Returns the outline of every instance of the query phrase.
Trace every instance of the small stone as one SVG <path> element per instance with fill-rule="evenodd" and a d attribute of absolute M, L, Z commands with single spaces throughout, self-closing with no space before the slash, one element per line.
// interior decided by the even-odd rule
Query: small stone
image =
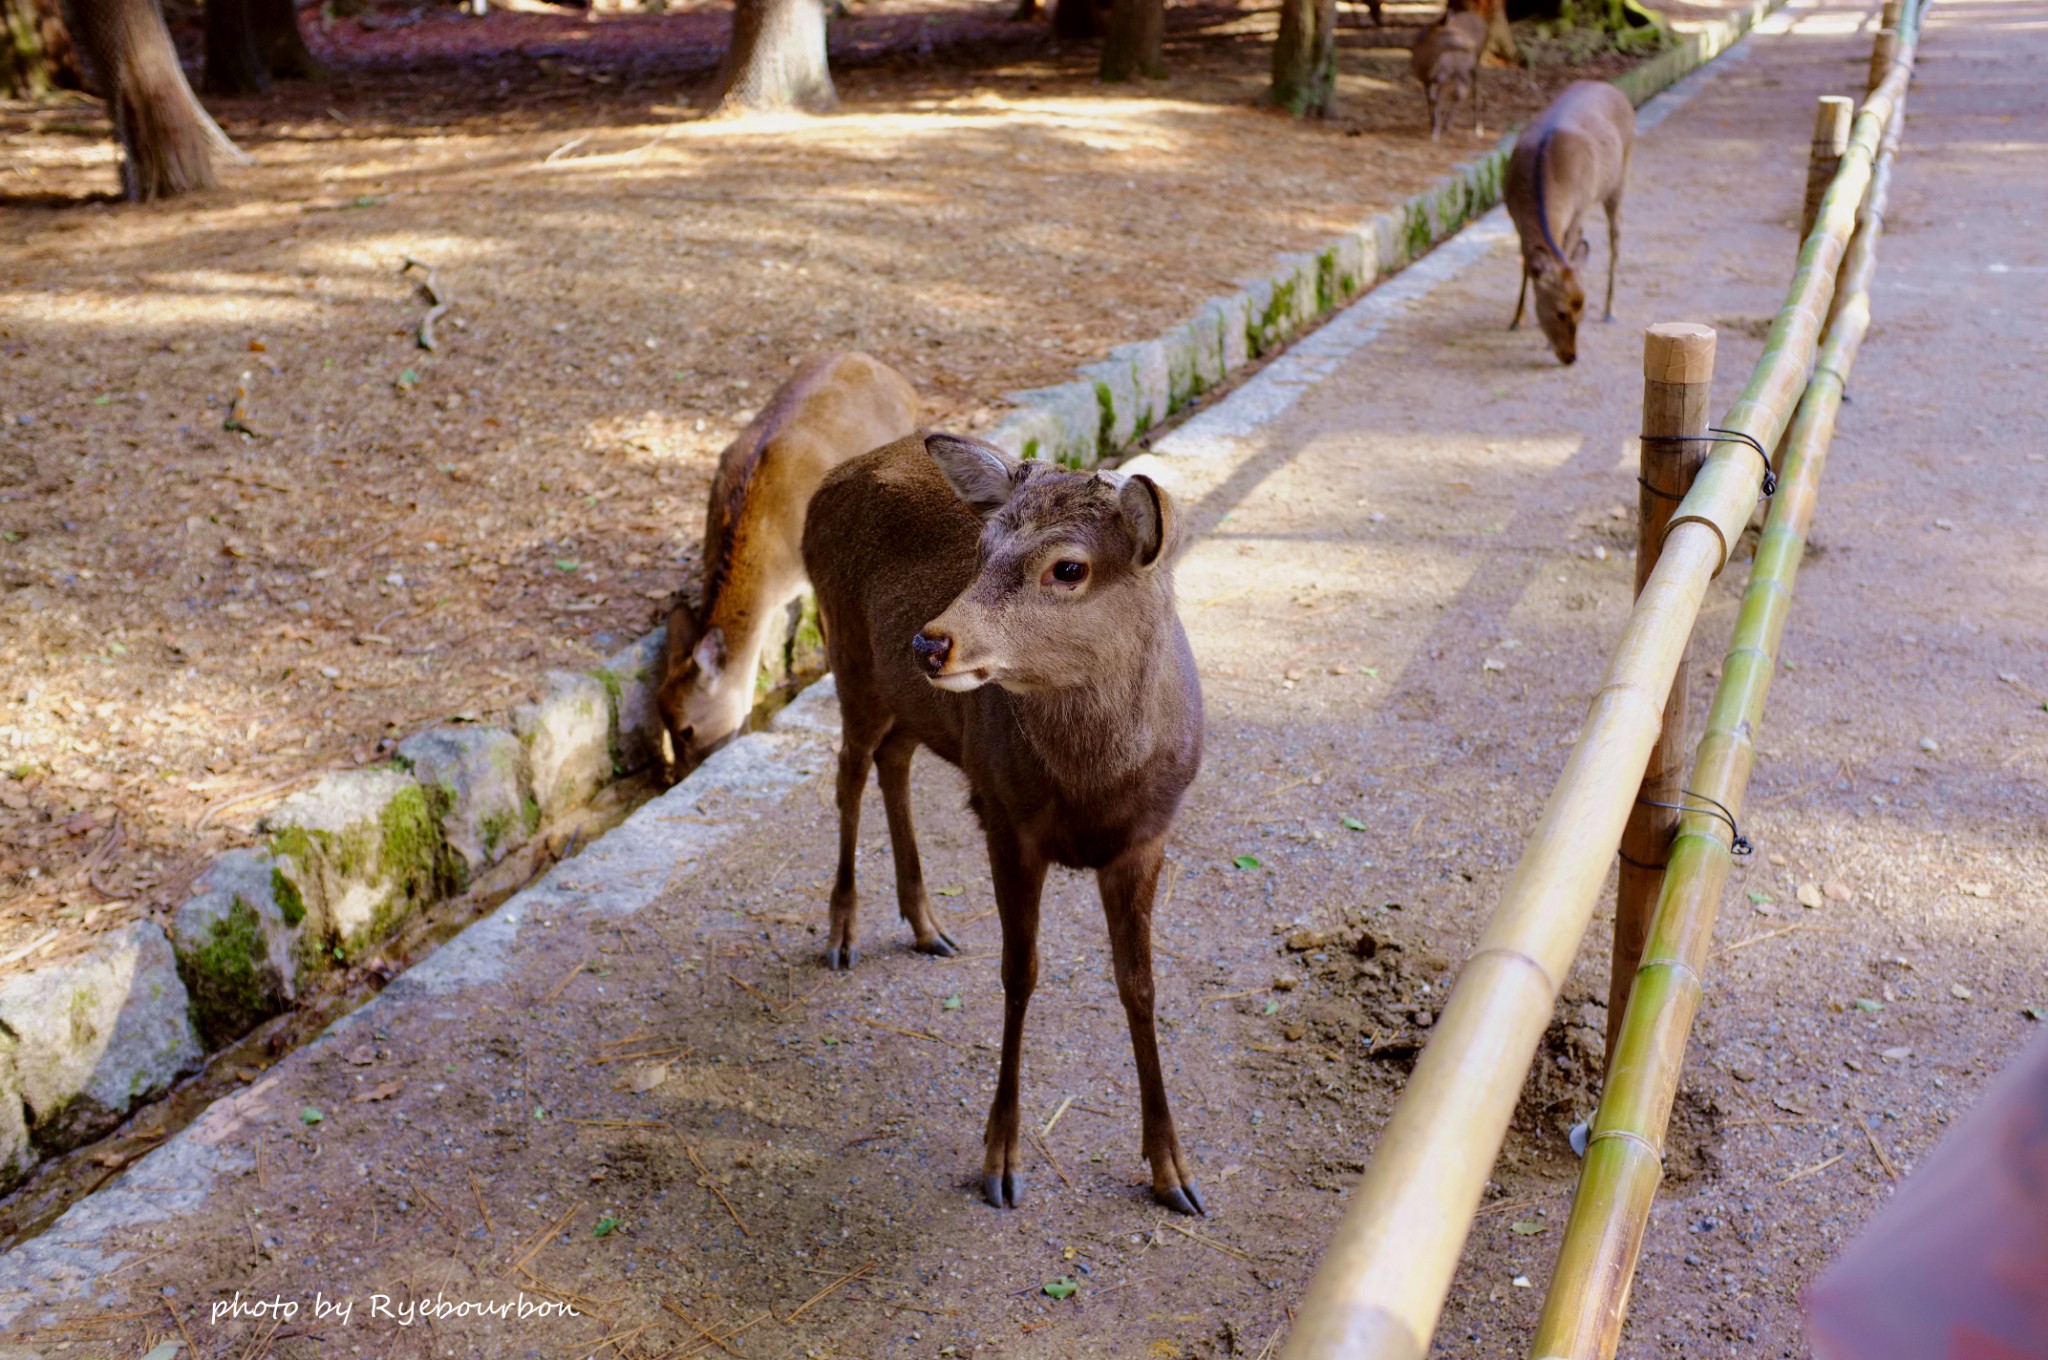
<path fill-rule="evenodd" d="M 1767 856 L 1768 862 L 1775 867 L 1786 867 L 1789 862 L 1784 855 L 1774 852 Z"/>
<path fill-rule="evenodd" d="M 1486 657 L 1482 663 L 1482 672 L 1497 673 L 1504 672 L 1506 668 L 1506 661 L 1493 657 Z"/>
<path fill-rule="evenodd" d="M 1288 992 L 1296 989 L 1299 984 L 1299 979 L 1292 973 L 1281 973 L 1276 975 L 1271 984 L 1272 990 L 1282 992 Z"/>
<path fill-rule="evenodd" d="M 1822 888 L 1818 884 L 1811 882 L 1802 882 L 1796 887 L 1796 899 L 1801 906 L 1810 909 L 1819 909 L 1824 901 Z"/>
<path fill-rule="evenodd" d="M 1822 894 L 1830 901 L 1847 903 L 1853 900 L 1853 891 L 1849 885 L 1840 879 L 1830 878 L 1821 885 Z"/>
<path fill-rule="evenodd" d="M 1971 1000 L 1974 994 L 1972 989 L 1960 983 L 1950 985 L 1950 994 L 1958 1000 Z"/>
<path fill-rule="evenodd" d="M 1291 952 L 1305 952 L 1326 947 L 1331 943 L 1332 938 L 1327 932 L 1304 928 L 1293 931 L 1286 938 L 1284 947 Z"/>
<path fill-rule="evenodd" d="M 1307 1032 L 1306 1024 L 1296 1021 L 1288 1023 L 1284 1028 L 1283 1033 L 1285 1038 L 1290 1041 L 1297 1041 L 1303 1038 Z"/>
<path fill-rule="evenodd" d="M 1918 741 L 1918 746 L 1921 751 L 1932 754 L 1939 753 L 1940 749 L 1938 741 L 1933 736 L 1925 736 Z"/>
<path fill-rule="evenodd" d="M 1428 1008 L 1418 1008 L 1411 1012 L 1410 1020 L 1419 1028 L 1430 1028 L 1434 1022 L 1434 1016 Z"/>
<path fill-rule="evenodd" d="M 1963 894 L 1974 898 L 1987 899 L 1992 896 L 1992 885 L 1988 882 L 1980 881 L 1976 882 L 1963 882 L 1958 885 L 1959 891 Z"/>
<path fill-rule="evenodd" d="M 1902 1062 L 1908 1060 L 1912 1054 L 1910 1047 L 1899 1046 L 1885 1049 L 1879 1055 L 1888 1062 Z"/>

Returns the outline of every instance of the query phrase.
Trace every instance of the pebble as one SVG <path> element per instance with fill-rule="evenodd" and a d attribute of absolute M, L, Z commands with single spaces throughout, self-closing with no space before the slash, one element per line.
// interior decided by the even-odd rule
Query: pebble
<path fill-rule="evenodd" d="M 1933 736 L 1924 736 L 1918 743 L 1919 749 L 1930 754 L 1937 753 L 1941 750 L 1938 742 Z"/>
<path fill-rule="evenodd" d="M 1273 990 L 1281 992 L 1293 991 L 1299 984 L 1299 979 L 1291 973 L 1281 973 L 1275 976 L 1271 985 Z"/>
<path fill-rule="evenodd" d="M 1797 886 L 1796 897 L 1801 906 L 1810 909 L 1821 908 L 1824 900 L 1821 886 L 1812 882 L 1802 882 Z"/>
<path fill-rule="evenodd" d="M 1828 900 L 1847 903 L 1853 900 L 1853 889 L 1842 880 L 1830 878 L 1821 885 L 1821 891 Z"/>

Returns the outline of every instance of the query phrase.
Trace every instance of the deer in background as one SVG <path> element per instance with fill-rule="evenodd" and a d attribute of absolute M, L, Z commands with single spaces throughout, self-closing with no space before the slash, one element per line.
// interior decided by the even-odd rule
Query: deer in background
<path fill-rule="evenodd" d="M 1572 83 L 1522 131 L 1511 154 L 1506 172 L 1504 198 L 1521 240 L 1522 277 L 1512 329 L 1518 329 L 1533 280 L 1537 321 L 1558 359 L 1567 366 L 1576 360 L 1576 337 L 1586 298 L 1577 272 L 1589 254 L 1583 231 L 1594 204 L 1604 205 L 1609 237 L 1609 265 L 1603 319 L 1610 322 L 1619 243 L 1619 218 L 1636 127 L 1633 107 L 1620 91 L 1605 82 L 1581 81 Z"/>
<path fill-rule="evenodd" d="M 721 455 L 708 501 L 699 604 L 680 600 L 670 614 L 656 700 L 663 724 L 661 748 L 666 777 L 673 781 L 741 730 L 752 711 L 762 654 L 787 606 L 805 586 L 802 540 L 805 510 L 812 495 L 832 468 L 914 430 L 920 410 L 916 393 L 897 372 L 864 353 L 848 352 L 816 356 L 800 366 Z"/>
<path fill-rule="evenodd" d="M 1430 137 L 1434 143 L 1450 128 L 1460 101 L 1469 96 L 1474 104 L 1474 135 L 1481 131 L 1477 67 L 1487 36 L 1486 19 L 1470 10 L 1449 12 L 1422 32 L 1411 52 L 1411 70 L 1422 86 L 1429 109 Z"/>
<path fill-rule="evenodd" d="M 919 861 L 908 793 L 912 755 L 922 745 L 964 770 L 988 849 L 1001 928 L 1005 1013 L 999 1077 L 985 1132 L 983 1194 L 998 1209 L 1020 1203 L 1019 1084 L 1025 1019 L 1037 972 L 1041 887 L 1050 864 L 1095 871 L 1107 921 L 1117 987 L 1129 1021 L 1141 1093 L 1142 1142 L 1157 1199 L 1181 1213 L 1205 1212 L 1168 1108 L 1155 1030 L 1150 921 L 1166 836 L 1201 757 L 1203 721 L 1199 680 L 1176 607 L 1170 568 L 1179 546 L 1178 514 L 1169 496 L 1147 477 L 1067 472 L 959 436 L 932 434 L 901 440 L 834 470 L 814 497 L 804 532 L 804 558 L 818 594 L 843 720 L 837 788 L 841 853 L 831 900 L 827 966 L 847 969 L 857 960 L 854 864 L 861 800 L 871 762 L 877 769 L 892 843 L 899 905 L 921 951 L 950 955 L 956 946 L 935 924 Z"/>

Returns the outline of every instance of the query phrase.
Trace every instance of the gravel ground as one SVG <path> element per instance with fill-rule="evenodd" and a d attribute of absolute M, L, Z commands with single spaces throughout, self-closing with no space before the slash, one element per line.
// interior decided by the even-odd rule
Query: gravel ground
<path fill-rule="evenodd" d="M 32 1320 L 47 1354 L 122 1354 L 171 1334 L 165 1289 L 204 1348 L 240 1354 L 268 1334 L 274 1355 L 553 1355 L 595 1352 L 591 1319 L 403 1326 L 367 1317 L 370 1295 L 501 1299 L 519 1286 L 584 1303 L 627 1355 L 690 1354 L 699 1321 L 747 1356 L 1259 1356 L 1269 1353 L 1557 770 L 1627 608 L 1640 326 L 1687 318 L 1720 329 L 1717 411 L 1745 378 L 1789 273 L 1813 97 L 1856 86 L 1869 48 L 1861 9 L 1821 2 L 1793 8 L 1639 144 L 1615 326 L 1589 326 L 1576 367 L 1559 369 L 1533 333 L 1504 331 L 1517 269 L 1511 242 L 1481 223 L 1466 267 L 1219 449 L 1227 476 L 1189 472 L 1181 599 L 1209 697 L 1209 756 L 1173 839 L 1158 968 L 1168 1086 L 1214 1217 L 1188 1223 L 1152 1206 L 1136 1147 L 1135 1085 L 1091 883 L 1053 876 L 1026 1069 L 1025 1110 L 1045 1132 L 1025 1207 L 997 1215 L 974 1192 L 1001 1005 L 988 874 L 955 777 L 927 758 L 916 781 L 927 873 L 961 958 L 916 956 L 889 915 L 879 806 L 863 839 L 869 947 L 851 975 L 817 971 L 832 853 L 828 758 L 773 813 L 630 918 L 550 911 L 520 941 L 515 974 L 441 1006 L 421 999 L 285 1061 L 208 1135 L 250 1157 L 200 1203 L 114 1233 L 130 1257 L 90 1306 Z M 2038 375 L 2048 275 L 2038 184 L 2012 173 L 2011 149 L 2038 137 L 2043 0 L 1998 0 L 1932 12 L 1865 347 L 1834 451 L 1743 825 L 1760 848 L 1731 885 L 1623 1353 L 1802 1355 L 1796 1291 L 1868 1217 L 2031 1031 L 2024 1009 L 2046 1005 L 2048 670 Z M 1605 929 L 1597 926 L 1541 1053 L 1439 1332 L 1438 1354 L 1500 1357 L 1525 1350 L 1575 1172 L 1564 1131 L 1596 1099 Z M 233 1295 L 355 1298 L 353 1320 L 209 1319 Z M 1710 594 L 1701 634 L 1708 656 L 1727 633 L 1744 573 L 1739 560 Z M 1176 438 L 1212 440 L 1231 403 Z"/>

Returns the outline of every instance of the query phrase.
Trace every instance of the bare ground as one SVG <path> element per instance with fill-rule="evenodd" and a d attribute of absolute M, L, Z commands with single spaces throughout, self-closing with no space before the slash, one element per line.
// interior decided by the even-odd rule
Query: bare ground
<path fill-rule="evenodd" d="M 1040 27 L 1001 22 L 989 6 L 890 3 L 867 4 L 834 28 L 843 112 L 822 120 L 706 121 L 687 104 L 723 45 L 723 7 L 607 17 L 391 8 L 317 25 L 311 42 L 338 72 L 332 83 L 209 103 L 254 161 L 218 191 L 156 208 L 110 204 L 114 149 L 97 105 L 0 106 L 0 843 L 0 971 L 53 959 L 142 912 L 166 912 L 207 857 L 242 839 L 271 801 L 324 770 L 376 759 L 404 734 L 453 715 L 495 716 L 525 697 L 547 667 L 585 667 L 643 630 L 693 567 L 709 470 L 718 450 L 801 355 L 859 346 L 902 368 L 943 424 L 983 426 L 1009 391 L 1059 380 L 1116 344 L 1156 334 L 1249 270 L 1397 201 L 1482 144 L 1467 129 L 1432 147 L 1402 51 L 1425 7 L 1393 4 L 1383 31 L 1346 12 L 1339 119 L 1297 124 L 1260 110 L 1273 13 L 1215 5 L 1174 9 L 1169 80 L 1113 90 L 1093 81 L 1093 47 L 1056 49 Z M 1490 126 L 1524 116 L 1565 80 L 1622 64 L 1531 36 L 1535 67 L 1484 73 Z M 430 355 L 414 339 L 425 304 L 408 256 L 432 265 L 454 301 Z"/>

